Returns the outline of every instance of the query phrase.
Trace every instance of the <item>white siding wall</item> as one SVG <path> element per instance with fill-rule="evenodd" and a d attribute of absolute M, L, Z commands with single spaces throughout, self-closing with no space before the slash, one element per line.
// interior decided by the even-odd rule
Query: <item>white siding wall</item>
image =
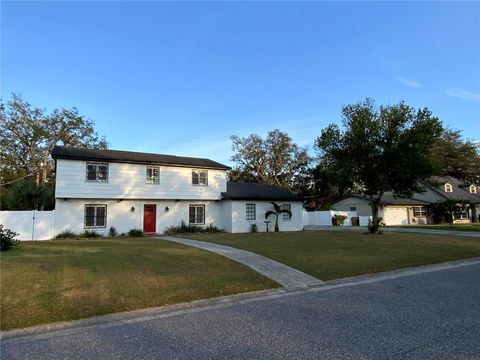
<path fill-rule="evenodd" d="M 265 215 L 266 211 L 272 210 L 272 206 L 270 202 L 266 201 L 224 201 L 225 205 L 225 214 L 231 214 L 231 231 L 229 227 L 227 231 L 238 233 L 250 232 L 251 226 L 252 223 L 256 223 L 259 232 L 266 232 Z M 282 215 L 279 216 L 279 225 L 280 231 L 298 231 L 303 230 L 303 225 L 302 202 L 284 202 L 278 201 L 279 204 L 291 204 L 292 218 L 289 220 L 282 219 Z M 246 203 L 252 203 L 256 204 L 256 221 L 246 221 Z M 272 214 L 268 219 L 270 222 L 269 227 L 269 231 L 274 231 L 275 218 Z"/>
<path fill-rule="evenodd" d="M 192 168 L 188 168 L 165 166 L 160 166 L 160 184 L 146 184 L 146 165 L 121 163 L 109 163 L 109 183 L 91 182 L 86 181 L 86 161 L 81 161 L 58 159 L 56 171 L 56 198 L 79 198 L 102 199 L 185 199 L 216 200 L 221 198 L 221 192 L 226 191 L 226 171 L 208 169 L 208 186 L 192 185 Z"/>
<path fill-rule="evenodd" d="M 213 224 L 221 229 L 225 229 L 224 220 L 223 203 L 215 201 L 172 201 L 144 200 L 128 201 L 106 200 L 70 199 L 66 201 L 63 199 L 56 199 L 55 222 L 55 235 L 66 230 L 70 230 L 79 233 L 89 229 L 84 229 L 84 208 L 86 204 L 107 204 L 107 223 L 106 228 L 98 229 L 93 230 L 108 236 L 108 231 L 111 226 L 115 227 L 119 233 L 127 232 L 132 229 L 143 229 L 143 212 L 145 204 L 154 204 L 157 206 L 156 213 L 156 233 L 163 233 L 166 228 L 173 225 L 180 225 L 182 219 L 187 225 L 189 221 L 189 204 L 204 204 L 206 213 L 205 220 L 206 226 Z M 131 207 L 135 207 L 135 212 L 130 212 Z M 167 206 L 169 211 L 164 211 Z"/>

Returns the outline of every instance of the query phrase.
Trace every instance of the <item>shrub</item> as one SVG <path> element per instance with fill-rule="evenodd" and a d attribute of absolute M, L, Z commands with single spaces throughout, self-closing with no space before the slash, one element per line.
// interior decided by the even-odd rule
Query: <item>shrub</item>
<path fill-rule="evenodd" d="M 4 228 L 4 225 L 0 224 L 0 251 L 7 251 L 18 243 L 18 242 L 19 241 L 14 238 L 19 234 L 9 229 Z"/>
<path fill-rule="evenodd" d="M 252 233 L 256 233 L 258 231 L 258 227 L 257 224 L 253 223 L 250 226 L 250 232 Z"/>
<path fill-rule="evenodd" d="M 375 233 L 378 231 L 379 234 L 381 234 L 381 232 L 377 230 L 382 226 L 385 226 L 385 223 L 381 220 L 384 220 L 380 217 L 378 217 L 374 223 L 372 220 L 369 220 L 368 227 L 369 232 L 371 233 Z"/>
<path fill-rule="evenodd" d="M 173 235 L 183 233 L 214 233 L 223 232 L 223 230 L 219 229 L 211 224 L 205 228 L 200 226 L 192 225 L 188 225 L 183 221 L 180 222 L 182 223 L 178 226 L 171 226 L 165 229 L 164 233 L 167 235 Z"/>
<path fill-rule="evenodd" d="M 141 237 L 145 236 L 144 232 L 140 229 L 131 229 L 128 233 L 129 236 L 132 237 Z"/>
<path fill-rule="evenodd" d="M 337 214 L 332 217 L 332 225 L 335 226 L 342 226 L 347 218 L 349 217 L 345 215 L 337 215 Z"/>
<path fill-rule="evenodd" d="M 109 235 L 110 237 L 114 237 L 118 235 L 118 233 L 115 227 L 111 226 L 109 230 Z"/>
<path fill-rule="evenodd" d="M 104 236 L 94 231 L 88 231 L 88 230 L 81 234 L 82 239 L 83 238 L 97 238 L 102 237 Z"/>
<path fill-rule="evenodd" d="M 55 238 L 58 239 L 71 239 L 78 238 L 78 235 L 74 232 L 70 230 L 66 230 L 58 234 Z"/>

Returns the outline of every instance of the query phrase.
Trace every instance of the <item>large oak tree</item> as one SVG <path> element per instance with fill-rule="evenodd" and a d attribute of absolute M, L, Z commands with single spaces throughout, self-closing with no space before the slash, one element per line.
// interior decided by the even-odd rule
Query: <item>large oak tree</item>
<path fill-rule="evenodd" d="M 378 216 L 379 207 L 384 193 L 391 192 L 398 197 L 410 197 L 415 193 L 423 190 L 419 182 L 427 179 L 437 172 L 431 154 L 432 147 L 442 133 L 442 123 L 427 109 L 415 109 L 402 102 L 398 104 L 376 107 L 371 99 L 362 102 L 345 106 L 342 110 L 343 126 L 331 124 L 324 129 L 316 140 L 321 165 L 328 169 L 340 187 L 360 188 L 369 199 L 373 218 L 371 232 L 378 231 L 380 220 Z"/>

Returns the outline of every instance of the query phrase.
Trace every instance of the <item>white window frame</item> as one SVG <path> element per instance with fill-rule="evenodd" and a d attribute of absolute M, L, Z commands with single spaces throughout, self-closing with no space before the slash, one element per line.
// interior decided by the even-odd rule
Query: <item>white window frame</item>
<path fill-rule="evenodd" d="M 189 207 L 189 224 L 192 225 L 205 225 L 206 212 L 205 205 L 203 204 L 190 204 Z M 201 222 L 198 221 L 198 209 L 201 208 L 203 209 L 203 218 Z M 195 210 L 194 219 L 195 217 L 195 222 L 190 222 L 191 218 L 190 217 L 190 212 L 193 207 Z"/>
<path fill-rule="evenodd" d="M 106 228 L 107 226 L 107 204 L 85 204 L 84 209 L 84 228 L 87 229 L 91 229 Z M 91 207 L 95 208 L 94 209 L 94 217 L 93 215 L 94 224 L 92 225 L 87 225 L 87 208 Z M 98 209 L 100 208 L 104 208 L 105 212 L 104 225 L 99 225 L 97 224 L 98 220 Z"/>
<path fill-rule="evenodd" d="M 414 206 L 413 209 L 413 216 L 416 217 L 424 217 L 428 216 L 427 208 L 424 206 Z"/>
<path fill-rule="evenodd" d="M 193 169 L 192 172 L 192 185 L 197 186 L 208 186 L 208 170 L 199 170 Z M 202 177 L 201 174 L 205 174 L 204 177 L 204 183 L 201 182 Z M 195 176 L 197 177 L 196 180 L 199 182 L 195 183 L 195 177 Z"/>
<path fill-rule="evenodd" d="M 282 213 L 282 220 L 285 221 L 289 221 L 293 218 L 287 213 Z M 290 210 L 291 213 L 292 211 L 291 204 L 281 204 L 281 208 L 282 210 L 285 209 Z"/>
<path fill-rule="evenodd" d="M 254 203 L 246 203 L 245 206 L 245 217 L 247 221 L 255 221 L 256 219 L 256 204 Z M 251 216 L 252 212 L 251 208 L 249 211 L 249 207 L 253 207 L 253 218 L 251 217 L 249 217 L 249 215 Z"/>
<path fill-rule="evenodd" d="M 471 184 L 469 188 L 470 192 L 470 193 L 475 194 L 477 193 L 477 189 L 475 185 L 473 183 L 472 186 Z"/>
<path fill-rule="evenodd" d="M 107 183 L 109 182 L 109 165 L 110 164 L 106 163 L 87 162 L 86 165 L 86 182 L 90 182 Z M 98 168 L 101 166 L 106 166 L 107 170 L 106 175 L 106 179 L 99 179 L 99 173 Z M 88 170 L 89 166 L 93 166 L 97 167 L 95 169 L 96 179 L 89 179 L 88 176 L 89 172 Z"/>
<path fill-rule="evenodd" d="M 160 184 L 160 167 L 158 166 L 146 166 L 146 184 L 152 185 L 156 185 Z M 153 171 L 156 170 L 157 170 L 157 176 L 150 176 L 149 178 L 149 170 L 151 170 L 153 175 Z"/>
<path fill-rule="evenodd" d="M 447 183 L 444 186 L 444 188 L 445 192 L 449 193 L 453 192 L 453 186 L 451 184 Z"/>

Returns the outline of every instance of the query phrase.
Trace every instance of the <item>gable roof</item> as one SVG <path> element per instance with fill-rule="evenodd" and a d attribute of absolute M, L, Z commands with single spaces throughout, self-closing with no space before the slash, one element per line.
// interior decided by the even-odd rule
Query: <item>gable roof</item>
<path fill-rule="evenodd" d="M 93 149 L 55 146 L 51 154 L 52 158 L 59 159 L 101 161 L 125 163 L 148 164 L 165 165 L 211 169 L 230 170 L 230 167 L 211 160 L 204 158 L 183 157 L 179 156 L 159 154 L 135 152 L 115 150 Z"/>
<path fill-rule="evenodd" d="M 413 205 L 417 206 L 424 205 L 430 205 L 430 203 L 422 200 L 411 198 L 397 198 L 392 195 L 383 195 L 379 205 Z M 367 195 L 356 194 L 352 194 L 336 201 L 337 202 L 349 198 L 353 198 L 360 199 L 366 201 L 370 201 L 370 197 Z"/>
<path fill-rule="evenodd" d="M 256 183 L 232 182 L 227 182 L 227 191 L 221 193 L 224 200 L 250 200 L 279 201 L 303 201 L 302 197 L 285 190 L 266 184 Z"/>
<path fill-rule="evenodd" d="M 431 179 L 432 184 L 425 184 L 442 196 L 448 199 L 460 200 L 464 200 L 468 201 L 472 203 L 480 203 L 480 195 L 478 192 L 478 186 L 477 189 L 477 194 L 470 193 L 469 188 L 471 184 L 465 182 L 450 176 L 445 176 L 441 177 L 435 177 Z M 444 192 L 444 186 L 447 182 L 452 185 L 452 192 Z M 440 184 L 438 186 L 434 183 Z"/>

